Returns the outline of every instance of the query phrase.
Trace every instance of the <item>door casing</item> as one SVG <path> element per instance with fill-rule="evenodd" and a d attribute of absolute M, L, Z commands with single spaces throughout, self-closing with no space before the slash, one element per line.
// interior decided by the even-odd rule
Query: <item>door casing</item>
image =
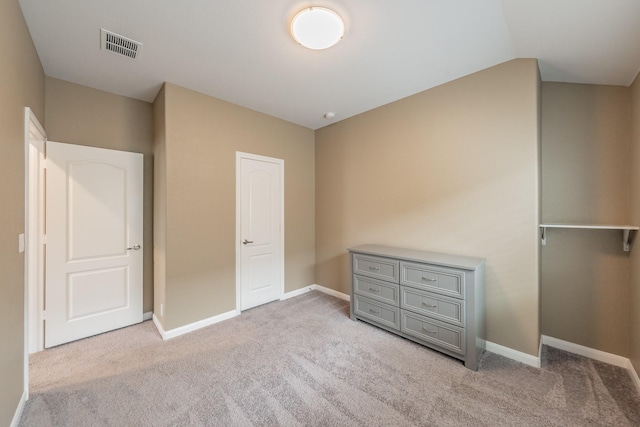
<path fill-rule="evenodd" d="M 46 134 L 33 112 L 27 107 L 25 111 L 25 239 L 25 280 L 26 300 L 28 304 L 28 320 L 26 330 L 29 334 L 26 343 L 29 354 L 43 349 L 43 333 L 44 283 L 43 246 L 42 237 L 44 233 L 44 213 L 42 207 L 44 203 L 44 174 L 42 168 L 45 155 L 45 148 Z"/>
<path fill-rule="evenodd" d="M 44 156 L 44 147 L 46 139 L 46 132 L 34 113 L 29 107 L 25 107 L 24 112 L 25 178 L 25 225 L 24 324 L 24 395 L 27 400 L 29 396 L 29 353 L 42 350 L 44 341 L 43 336 L 42 309 L 43 297 L 40 293 L 43 289 L 43 270 L 42 259 L 41 228 L 43 221 L 43 213 L 39 210 L 40 201 L 44 194 L 42 186 L 43 178 L 41 171 L 41 160 Z"/>

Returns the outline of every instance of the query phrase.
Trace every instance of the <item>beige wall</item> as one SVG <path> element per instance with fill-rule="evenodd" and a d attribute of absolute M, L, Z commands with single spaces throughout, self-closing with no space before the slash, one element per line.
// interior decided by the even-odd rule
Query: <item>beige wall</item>
<path fill-rule="evenodd" d="M 629 112 L 630 90 L 625 87 L 604 86 L 545 82 L 542 86 L 542 223 L 612 224 L 627 224 L 629 220 L 629 190 L 630 168 L 629 156 L 630 120 Z M 622 235 L 621 231 L 581 230 L 551 230 L 547 233 L 547 245 L 541 249 L 542 334 L 619 355 L 629 356 L 629 253 L 622 251 Z"/>
<path fill-rule="evenodd" d="M 630 220 L 632 224 L 640 225 L 640 72 L 631 87 L 631 185 L 631 216 Z M 636 235 L 631 254 L 630 306 L 630 346 L 629 357 L 636 371 L 640 376 L 640 242 L 640 238 Z"/>
<path fill-rule="evenodd" d="M 163 327 L 168 330 L 230 311 L 235 309 L 235 223 L 235 173 L 236 151 L 240 151 L 284 159 L 285 165 L 285 292 L 291 291 L 314 283 L 314 134 L 312 130 L 259 113 L 171 84 L 164 84 L 165 138 L 164 145 L 166 160 L 166 248 L 164 320 Z"/>
<path fill-rule="evenodd" d="M 44 99 L 45 95 L 44 74 L 17 1 L 10 0 L 0 2 L 0 50 L 2 57 L 0 61 L 0 168 L 2 175 L 0 182 L 0 193 L 2 197 L 2 206 L 0 210 L 0 340 L 1 344 L 0 357 L 0 425 L 10 425 L 24 390 L 23 376 L 24 356 L 24 254 L 18 254 L 18 234 L 25 232 L 24 165 L 24 107 L 30 107 L 43 124 L 45 117 Z"/>
<path fill-rule="evenodd" d="M 152 152 L 153 138 L 153 121 L 152 104 L 105 92 L 53 78 L 46 77 L 46 119 L 44 124 L 49 140 L 59 142 L 141 153 L 144 155 L 144 205 L 143 209 L 144 233 L 144 273 L 143 310 L 148 312 L 153 310 L 153 160 Z"/>
<path fill-rule="evenodd" d="M 511 61 L 362 114 L 316 131 L 316 280 L 318 284 L 346 293 L 350 292 L 347 248 L 358 244 L 373 243 L 483 257 L 487 260 L 486 284 L 487 340 L 533 355 L 537 355 L 539 336 L 538 282 L 539 146 L 539 78 L 536 60 Z"/>

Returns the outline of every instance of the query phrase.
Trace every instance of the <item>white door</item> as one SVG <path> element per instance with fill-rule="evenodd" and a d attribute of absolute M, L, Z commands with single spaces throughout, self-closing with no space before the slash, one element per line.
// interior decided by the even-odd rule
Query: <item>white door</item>
<path fill-rule="evenodd" d="M 45 348 L 141 322 L 142 318 L 142 264 L 143 260 L 142 237 L 143 155 L 139 154 L 52 142 L 46 142 L 46 279 Z"/>
<path fill-rule="evenodd" d="M 239 228 L 238 233 L 239 265 L 238 269 L 240 288 L 240 309 L 245 310 L 269 302 L 280 299 L 283 293 L 284 284 L 283 275 L 284 266 L 283 257 L 283 174 L 284 164 L 282 160 L 242 153 L 237 153 L 238 205 L 238 218 Z"/>

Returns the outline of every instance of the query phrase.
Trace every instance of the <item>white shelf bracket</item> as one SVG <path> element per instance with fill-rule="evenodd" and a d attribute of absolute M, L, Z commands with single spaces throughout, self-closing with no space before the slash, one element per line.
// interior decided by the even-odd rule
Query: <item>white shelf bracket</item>
<path fill-rule="evenodd" d="M 541 227 L 541 245 L 546 245 L 546 227 Z"/>
<path fill-rule="evenodd" d="M 630 247 L 631 239 L 633 235 L 633 230 L 625 229 L 623 231 L 623 250 L 626 252 L 630 251 Z"/>

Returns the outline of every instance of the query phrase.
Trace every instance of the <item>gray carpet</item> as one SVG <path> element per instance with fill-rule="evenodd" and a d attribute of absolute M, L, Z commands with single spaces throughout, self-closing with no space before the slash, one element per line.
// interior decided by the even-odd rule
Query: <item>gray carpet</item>
<path fill-rule="evenodd" d="M 314 291 L 298 297 L 249 310 L 237 317 L 163 343 L 151 321 L 41 352 L 31 357 L 31 396 L 25 408 L 20 426 L 241 426 L 258 425 L 311 426 L 640 426 L 640 397 L 625 370 L 548 347 L 543 348 L 544 367 L 540 370 L 485 352 L 478 373 L 466 369 L 460 362 L 361 322 L 352 322 L 348 316 L 348 302 Z"/>

